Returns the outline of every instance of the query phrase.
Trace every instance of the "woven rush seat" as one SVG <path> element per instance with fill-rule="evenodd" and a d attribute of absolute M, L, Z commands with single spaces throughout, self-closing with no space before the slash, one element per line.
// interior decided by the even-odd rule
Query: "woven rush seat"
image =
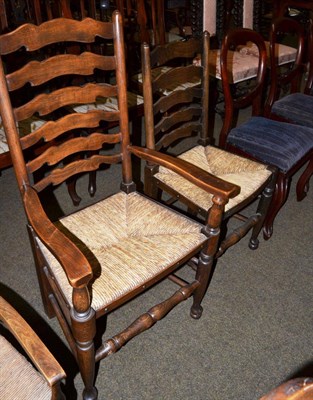
<path fill-rule="evenodd" d="M 265 165 L 258 163 L 230 153 L 212 146 L 197 146 L 183 153 L 179 157 L 216 176 L 241 187 L 240 193 L 226 204 L 225 210 L 227 211 L 241 203 L 252 194 L 267 180 L 271 173 Z M 203 190 L 191 184 L 183 178 L 171 171 L 161 166 L 159 172 L 154 176 L 159 180 L 180 193 L 202 209 L 207 210 L 212 204 L 212 196 L 207 193 Z"/>
<path fill-rule="evenodd" d="M 300 93 L 293 93 L 285 96 L 280 99 L 275 101 L 272 106 L 271 111 L 273 114 L 283 118 L 296 124 L 313 128 L 313 96 L 308 94 Z"/>
<path fill-rule="evenodd" d="M 51 389 L 45 380 L 42 376 L 23 355 L 22 355 L 2 336 L 0 336 L 0 374 L 1 378 L 0 391 L 0 399 L 7 400 L 26 400 L 30 399 L 37 400 L 51 400 Z"/>
<path fill-rule="evenodd" d="M 180 260 L 207 239 L 201 232 L 202 225 L 194 222 L 162 206 L 150 201 L 137 193 L 127 194 L 120 192 L 92 206 L 71 215 L 60 220 L 62 225 L 88 247 L 88 253 L 92 253 L 95 280 L 92 286 L 92 306 L 96 311 L 117 299 L 122 298 L 130 291 L 145 284 L 153 276 L 158 273 L 162 274 L 163 270 L 170 265 L 174 265 L 176 260 Z M 43 244 L 39 243 L 69 304 L 72 304 L 72 290 L 60 265 Z M 80 249 L 86 254 L 84 248 Z"/>
<path fill-rule="evenodd" d="M 231 130 L 227 138 L 228 143 L 250 154 L 255 158 L 265 163 L 276 166 L 281 170 L 286 172 L 291 169 L 294 164 L 304 156 L 307 152 L 313 148 L 313 129 L 310 128 L 272 120 L 262 117 L 251 117 L 249 120 L 238 127 Z M 277 144 L 274 150 L 273 143 Z"/>

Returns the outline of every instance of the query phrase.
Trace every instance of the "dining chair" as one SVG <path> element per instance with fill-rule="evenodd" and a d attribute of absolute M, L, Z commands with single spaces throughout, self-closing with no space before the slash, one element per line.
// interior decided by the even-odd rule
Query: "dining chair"
<path fill-rule="evenodd" d="M 4 298 L 0 296 L 0 323 L 4 329 L 0 337 L 0 398 L 4 400 L 23 400 L 27 399 L 46 400 L 65 400 L 60 385 L 61 381 L 66 378 L 65 372 L 31 327 L 22 317 Z M 15 339 L 20 347 L 12 340 Z"/>
<path fill-rule="evenodd" d="M 310 57 L 308 69 L 305 82 L 301 82 L 301 79 L 304 74 L 304 65 L 305 38 L 304 29 L 300 23 L 296 20 L 290 20 L 290 18 L 285 18 L 275 21 L 272 26 L 271 39 L 271 52 L 275 52 L 277 37 L 291 30 L 297 32 L 302 41 L 300 46 L 296 62 L 294 68 L 280 72 L 279 68 L 273 58 L 271 62 L 271 86 L 265 110 L 265 115 L 271 118 L 306 126 L 313 128 L 313 117 L 312 113 L 313 107 L 313 96 L 311 95 L 313 79 L 313 59 L 312 50 L 309 51 Z M 311 32 L 309 40 L 309 49 L 313 49 L 313 30 L 311 25 Z M 280 96 L 281 92 L 287 87 L 291 87 L 287 94 Z M 303 92 L 300 90 L 303 84 Z"/>
<path fill-rule="evenodd" d="M 241 187 L 240 195 L 230 200 L 223 208 L 221 216 L 223 223 L 223 234 L 227 231 L 226 225 L 229 219 L 236 214 L 241 214 L 239 218 L 243 223 L 221 240 L 214 257 L 218 257 L 228 248 L 236 243 L 252 229 L 252 233 L 249 245 L 251 249 L 256 249 L 259 243 L 258 239 L 272 194 L 275 175 L 272 170 L 265 165 L 237 156 L 213 146 L 209 131 L 208 105 L 209 99 L 209 35 L 205 32 L 202 40 L 193 38 L 188 41 L 157 46 L 151 52 L 148 45 L 143 45 L 142 52 L 143 88 L 145 116 L 146 145 L 148 149 L 179 154 L 178 158 Z M 212 196 L 177 174 L 148 160 L 145 169 L 145 193 L 157 199 L 162 199 L 166 204 L 180 207 L 184 205 L 193 217 L 205 219 L 212 211 Z M 174 64 L 176 59 L 177 65 L 154 78 L 152 72 L 153 67 L 170 61 Z M 190 64 L 186 61 L 201 51 L 202 66 Z M 244 216 L 246 207 L 255 201 L 260 196 L 256 211 L 251 211 L 247 217 Z"/>
<path fill-rule="evenodd" d="M 264 223 L 264 237 L 267 239 L 271 237 L 273 230 L 273 223 L 277 214 L 287 199 L 291 177 L 302 167 L 309 162 L 299 179 L 297 187 L 297 193 L 303 192 L 304 188 L 308 188 L 308 182 L 311 174 L 312 166 L 313 130 L 311 128 L 286 123 L 262 117 L 262 93 L 263 93 L 267 59 L 266 48 L 263 38 L 256 31 L 240 28 L 228 33 L 223 42 L 221 53 L 221 63 L 222 83 L 225 101 L 225 116 L 220 134 L 219 146 L 234 153 L 245 156 L 257 161 L 277 167 L 278 171 L 276 186 L 271 204 Z M 244 44 L 248 40 L 259 48 L 259 71 L 254 85 L 249 87 L 247 92 L 242 91 L 241 96 L 234 97 L 229 78 L 229 70 L 227 66 L 229 49 Z M 238 111 L 252 105 L 252 117 L 235 128 L 234 125 Z"/>
<path fill-rule="evenodd" d="M 23 47 L 31 52 L 59 41 L 84 44 L 102 41 L 113 41 L 113 55 L 92 53 L 93 46 L 88 46 L 82 54 L 58 54 L 42 61 L 35 61 L 7 75 L 0 60 L 0 84 L 1 90 L 0 111 L 27 220 L 44 307 L 49 317 L 56 316 L 77 362 L 84 385 L 83 400 L 98 399 L 98 394 L 95 385 L 96 365 L 99 361 L 116 352 L 134 337 L 148 329 L 165 316 L 170 316 L 169 311 L 184 300 L 192 296 L 191 318 L 201 318 L 202 310 L 201 302 L 207 290 L 220 234 L 220 223 L 224 207 L 230 199 L 238 195 L 241 188 L 184 161 L 149 149 L 131 145 L 130 141 L 127 98 L 124 38 L 120 13 L 114 12 L 110 23 L 87 18 L 81 21 L 60 18 L 48 21 L 37 27 L 27 24 L 8 34 L 0 36 L 0 48 L 3 55 Z M 132 156 L 161 165 L 174 171 L 213 195 L 211 209 L 203 223 L 199 223 L 152 200 L 136 191 L 132 176 Z M 72 176 L 91 172 L 113 164 L 119 171 L 120 191 L 115 192 L 109 171 L 104 171 L 102 184 L 109 192 L 108 197 L 79 210 L 75 209 L 57 220 L 50 218 L 41 199 L 45 188 L 60 185 Z M 170 296 L 145 312 L 112 337 L 101 339 L 109 314 L 113 319 L 115 310 L 166 278 L 178 286 Z M 17 107 L 12 106 L 11 99 L 15 89 L 29 83 L 39 90 L 44 82 L 52 80 L 62 87 L 40 93 Z M 93 76 L 95 70 L 112 71 L 112 81 L 104 83 L 93 80 L 83 85 L 73 85 L 73 80 L 67 80 L 68 86 L 64 86 L 64 81 L 57 78 L 67 75 Z M 45 117 L 49 121 L 32 133 L 22 138 L 18 134 L 17 123 L 35 113 Z M 73 111 L 73 105 L 91 103 L 108 97 L 117 97 L 118 109 L 93 109 L 83 113 Z M 47 143 L 59 137 L 63 139 L 54 146 L 28 160 L 24 159 L 23 148 L 43 141 Z M 191 269 L 191 279 L 188 283 L 178 272 L 184 266 Z M 30 174 L 43 168 L 45 172 L 41 180 L 33 182 Z M 66 133 L 84 129 L 88 134 L 74 137 Z M 107 129 L 111 122 L 119 123 L 112 129 Z"/>

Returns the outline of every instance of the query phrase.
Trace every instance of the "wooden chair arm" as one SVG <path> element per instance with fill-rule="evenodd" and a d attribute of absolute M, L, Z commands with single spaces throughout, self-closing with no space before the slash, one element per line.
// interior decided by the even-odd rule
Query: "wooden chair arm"
<path fill-rule="evenodd" d="M 223 180 L 188 162 L 179 158 L 153 150 L 134 146 L 129 146 L 130 152 L 143 159 L 163 166 L 182 176 L 189 181 L 202 189 L 216 196 L 220 196 L 228 199 L 237 196 L 240 192 L 240 187 L 236 185 Z"/>
<path fill-rule="evenodd" d="M 84 255 L 71 240 L 60 231 L 50 220 L 46 214 L 42 206 L 37 193 L 34 189 L 28 186 L 25 189 L 23 196 L 24 207 L 30 224 L 40 239 L 42 241 L 61 264 L 67 276 L 69 282 L 72 287 L 78 287 L 87 285 L 93 275 L 91 267 L 88 261 Z"/>
<path fill-rule="evenodd" d="M 36 334 L 24 319 L 19 314 L 7 301 L 0 297 L 0 320 L 9 331 L 13 334 L 30 358 L 36 367 L 47 381 L 50 386 L 52 386 L 67 376 L 65 372 Z"/>

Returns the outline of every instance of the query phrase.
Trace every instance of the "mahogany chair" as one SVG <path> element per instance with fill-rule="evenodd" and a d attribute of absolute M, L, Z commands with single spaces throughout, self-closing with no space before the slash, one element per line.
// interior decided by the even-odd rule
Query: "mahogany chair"
<path fill-rule="evenodd" d="M 8 400 L 23 400 L 28 399 L 45 400 L 49 399 L 54 400 L 66 400 L 62 392 L 60 386 L 61 381 L 66 377 L 65 373 L 59 364 L 37 335 L 29 325 L 9 303 L 0 296 L 0 323 L 5 328 L 5 333 L 9 332 L 16 340 L 30 360 L 29 362 L 23 353 L 13 344 L 13 340 L 9 341 L 7 335 L 0 335 L 0 398 Z"/>
<path fill-rule="evenodd" d="M 240 195 L 230 200 L 221 210 L 221 219 L 223 219 L 223 234 L 226 230 L 226 222 L 235 214 L 240 212 L 260 196 L 257 211 L 248 217 L 240 216 L 242 223 L 238 228 L 228 234 L 225 240 L 219 242 L 219 247 L 213 257 L 219 257 L 229 247 L 236 243 L 252 228 L 252 233 L 249 245 L 253 250 L 258 247 L 258 235 L 261 230 L 273 190 L 274 182 L 274 176 L 267 166 L 232 154 L 211 145 L 212 139 L 209 135 L 208 103 L 209 95 L 209 77 L 208 66 L 209 44 L 209 35 L 204 32 L 203 41 L 194 38 L 184 42 L 172 43 L 162 46 L 158 46 L 150 52 L 148 45 L 143 45 L 142 51 L 143 89 L 144 97 L 146 144 L 148 149 L 166 152 L 175 151 L 174 146 L 179 143 L 180 148 L 185 147 L 185 151 L 180 153 L 179 158 L 212 174 L 217 178 L 222 178 L 241 187 Z M 145 193 L 156 198 L 162 198 L 168 204 L 176 204 L 177 201 L 186 206 L 190 214 L 199 218 L 205 219 L 212 213 L 212 196 L 177 174 L 148 160 L 145 169 Z M 179 65 L 168 70 L 154 78 L 152 72 L 152 66 L 175 60 L 181 60 Z M 202 66 L 189 65 L 185 60 L 192 59 L 197 51 L 202 54 Z M 186 144 L 186 137 L 198 136 L 198 144 L 194 145 L 195 140 Z"/>
<path fill-rule="evenodd" d="M 222 82 L 225 101 L 225 119 L 221 130 L 219 143 L 221 148 L 225 148 L 234 153 L 277 167 L 278 173 L 276 186 L 272 201 L 264 225 L 264 236 L 268 239 L 272 235 L 274 219 L 287 199 L 291 177 L 312 158 L 313 138 L 313 129 L 306 127 L 285 123 L 262 117 L 262 109 L 261 105 L 267 59 L 265 43 L 263 39 L 257 32 L 247 29 L 237 29 L 228 33 L 224 40 L 221 53 L 221 64 Z M 259 50 L 259 69 L 257 78 L 254 86 L 249 88 L 248 92 L 234 98 L 229 78 L 229 71 L 227 67 L 228 51 L 235 46 L 244 44 L 248 40 L 255 44 Z M 307 188 L 312 168 L 311 162 L 299 178 L 297 187 L 298 199 L 302 199 L 300 195 Z M 252 117 L 239 126 L 234 128 L 235 115 L 238 111 L 252 105 Z"/>
<path fill-rule="evenodd" d="M 113 40 L 114 55 L 92 54 L 93 45 L 81 54 L 60 54 L 40 62 L 33 62 L 21 69 L 6 75 L 1 61 L 0 81 L 1 93 L 0 110 L 27 219 L 45 310 L 50 317 L 56 316 L 77 362 L 85 387 L 82 395 L 85 400 L 98 399 L 95 383 L 96 362 L 116 352 L 131 339 L 149 328 L 166 315 L 177 304 L 192 296 L 191 316 L 199 319 L 202 313 L 201 302 L 207 288 L 220 233 L 220 224 L 224 206 L 241 191 L 237 185 L 227 182 L 188 163 L 153 150 L 131 145 L 129 132 L 124 45 L 121 14 L 114 12 L 112 22 L 102 22 L 87 18 L 81 21 L 60 18 L 46 22 L 39 26 L 25 25 L 8 34 L 0 36 L 0 47 L 3 55 L 24 46 L 29 52 L 56 42 L 92 43 L 96 40 Z M 198 223 L 136 192 L 132 176 L 131 156 L 135 156 L 173 170 L 212 195 L 212 206 L 204 223 Z M 40 194 L 46 187 L 59 185 L 74 175 L 98 170 L 101 165 L 120 164 L 121 178 L 120 191 L 94 204 L 65 216 L 57 221 L 50 219 L 44 209 Z M 179 286 L 171 296 L 151 308 L 119 333 L 105 340 L 98 346 L 109 313 L 166 278 Z M 84 85 L 56 88 L 50 92 L 38 93 L 26 103 L 17 107 L 12 106 L 10 99 L 15 89 L 29 82 L 39 90 L 45 82 L 68 74 L 91 76 L 96 69 L 114 71 L 114 80 L 105 84 L 92 81 Z M 20 138 L 17 129 L 17 122 L 37 113 L 50 120 L 27 137 Z M 113 96 L 117 98 L 118 109 L 108 110 L 94 109 L 83 113 L 71 111 L 73 105 L 90 103 Z M 62 141 L 31 160 L 24 160 L 23 149 L 40 141 L 48 142 L 62 136 Z M 191 259 L 193 269 L 191 282 L 187 282 L 179 277 L 178 270 Z M 46 172 L 41 180 L 32 183 L 31 174 L 43 167 Z M 90 132 L 85 137 L 66 135 L 76 129 Z M 119 123 L 114 131 L 105 128 L 111 121 Z M 68 114 L 57 115 L 57 110 L 67 108 Z M 76 154 L 85 154 L 84 158 L 70 159 Z M 63 165 L 64 157 L 68 162 Z"/>
<path fill-rule="evenodd" d="M 313 397 L 313 378 L 295 378 L 283 384 L 276 388 L 266 395 L 259 400 L 311 400 Z"/>
<path fill-rule="evenodd" d="M 306 126 L 313 128 L 313 117 L 312 113 L 313 107 L 313 97 L 311 94 L 313 79 L 313 57 L 312 53 L 313 45 L 313 32 L 311 23 L 311 31 L 309 43 L 310 54 L 309 67 L 307 73 L 307 78 L 304 87 L 304 93 L 301 93 L 301 89 L 300 85 L 304 69 L 303 63 L 305 58 L 304 54 L 305 46 L 305 34 L 304 29 L 298 21 L 285 18 L 275 21 L 272 26 L 271 41 L 271 51 L 275 53 L 276 44 L 278 35 L 292 30 L 298 33 L 301 44 L 299 48 L 297 59 L 294 68 L 285 71 L 281 74 L 273 57 L 271 63 L 271 81 L 270 92 L 268 97 L 265 111 L 267 116 L 271 118 Z M 290 85 L 290 90 L 288 95 L 280 96 L 281 90 Z"/>

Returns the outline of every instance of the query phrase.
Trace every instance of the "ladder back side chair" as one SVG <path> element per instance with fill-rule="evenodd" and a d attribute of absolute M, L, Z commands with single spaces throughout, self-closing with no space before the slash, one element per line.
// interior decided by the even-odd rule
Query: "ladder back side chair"
<path fill-rule="evenodd" d="M 263 91 L 267 57 L 265 44 L 261 35 L 252 30 L 240 28 L 228 32 L 223 42 L 221 54 L 221 62 L 222 82 L 225 101 L 225 117 L 221 131 L 219 144 L 221 148 L 225 148 L 232 152 L 278 168 L 277 182 L 272 201 L 264 225 L 264 235 L 267 239 L 271 237 L 273 230 L 273 223 L 277 214 L 287 199 L 291 177 L 312 158 L 313 138 L 313 129 L 298 125 L 294 125 L 262 117 L 261 98 Z M 249 88 L 249 92 L 243 92 L 240 96 L 234 97 L 229 79 L 228 52 L 235 46 L 243 45 L 248 40 L 259 48 L 259 69 L 255 85 Z M 234 128 L 235 117 L 238 111 L 252 105 L 252 117 L 242 124 Z M 298 182 L 297 193 L 303 192 L 308 186 L 308 182 L 312 168 L 311 161 L 302 174 Z"/>
<path fill-rule="evenodd" d="M 49 317 L 56 316 L 77 362 L 84 384 L 83 399 L 90 400 L 98 398 L 95 382 L 96 363 L 117 351 L 131 339 L 151 327 L 179 303 L 192 296 L 191 316 L 196 319 L 202 315 L 201 302 L 206 292 L 219 239 L 223 210 L 229 199 L 238 195 L 240 188 L 184 161 L 152 150 L 131 145 L 129 132 L 124 41 L 121 14 L 114 12 L 112 22 L 102 22 L 87 18 L 80 21 L 62 18 L 48 21 L 39 26 L 27 24 L 10 33 L 0 36 L 0 48 L 3 55 L 24 47 L 30 52 L 53 43 L 66 41 L 85 44 L 97 41 L 113 41 L 114 54 L 109 55 L 93 53 L 91 46 L 81 54 L 58 54 L 42 61 L 36 61 L 6 75 L 1 61 L 0 66 L 0 111 L 28 224 L 44 306 Z M 133 182 L 131 156 L 135 156 L 173 170 L 212 195 L 212 206 L 204 223 L 199 223 L 138 193 Z M 98 170 L 102 165 L 118 165 L 121 177 L 120 191 L 98 202 L 55 221 L 49 218 L 39 195 L 48 187 L 60 185 L 72 176 Z M 165 278 L 178 285 L 173 294 L 140 316 L 127 327 L 111 338 L 104 338 L 101 345 L 97 347 L 108 314 L 148 289 Z M 61 81 L 62 87 L 40 93 L 15 108 L 11 103 L 11 97 L 16 89 L 29 83 L 39 89 L 45 81 L 61 82 L 56 78 L 71 75 L 93 76 L 95 69 L 114 72 L 114 81 L 103 83 L 93 80 L 83 85 L 74 85 L 73 80 Z M 22 138 L 18 134 L 17 123 L 34 114 L 44 115 L 48 121 L 34 132 Z M 73 105 L 91 103 L 116 96 L 118 107 L 110 110 L 93 109 L 86 112 L 71 112 Z M 42 141 L 48 143 L 58 137 L 63 138 L 59 143 L 31 159 L 24 159 L 23 148 Z M 193 260 L 189 282 L 179 277 L 179 271 L 189 260 Z M 41 180 L 32 183 L 31 174 L 43 168 L 45 172 Z M 85 137 L 66 135 L 76 129 L 90 132 Z M 112 121 L 118 124 L 113 131 L 106 128 Z M 58 114 L 65 107 L 67 114 Z M 85 156 L 77 159 L 76 154 Z"/>
<path fill-rule="evenodd" d="M 232 154 L 211 145 L 212 139 L 209 135 L 208 103 L 209 99 L 209 69 L 207 60 L 209 53 L 209 36 L 207 32 L 203 34 L 203 40 L 194 38 L 184 42 L 171 43 L 154 48 L 150 53 L 149 45 L 143 45 L 142 52 L 143 87 L 145 114 L 146 145 L 149 149 L 163 151 L 165 154 L 169 152 L 180 153 L 179 158 L 217 176 L 241 187 L 240 195 L 232 199 L 223 207 L 221 216 L 224 228 L 229 218 L 239 212 L 242 224 L 236 230 L 229 232 L 226 238 L 222 237 L 214 257 L 218 257 L 229 247 L 236 243 L 252 229 L 252 233 L 249 245 L 253 250 L 258 247 L 258 235 L 261 230 L 271 198 L 275 181 L 272 172 L 267 166 Z M 205 220 L 212 211 L 212 196 L 177 174 L 164 167 L 160 167 L 154 163 L 149 161 L 145 168 L 145 193 L 159 199 L 164 193 L 163 200 L 168 204 L 176 204 L 177 201 L 185 205 L 192 216 L 201 218 Z M 158 77 L 153 76 L 152 67 L 163 65 L 172 60 L 181 61 L 178 65 L 169 69 L 165 69 Z M 256 212 L 252 212 L 248 217 L 244 217 L 244 209 L 255 200 L 260 196 Z M 188 64 L 188 59 L 193 59 L 195 52 L 201 52 L 202 66 Z M 174 147 L 179 144 L 185 150 L 181 152 Z"/>
<path fill-rule="evenodd" d="M 46 400 L 66 400 L 61 390 L 60 383 L 66 376 L 62 368 L 34 331 L 15 309 L 3 298 L 0 295 L 0 323 L 17 341 L 25 353 L 24 355 L 13 343 L 13 340 L 8 341 L 9 337 L 0 336 L 0 398 L 4 400 L 23 400 L 27 399 Z M 29 362 L 25 356 L 29 357 Z"/>

